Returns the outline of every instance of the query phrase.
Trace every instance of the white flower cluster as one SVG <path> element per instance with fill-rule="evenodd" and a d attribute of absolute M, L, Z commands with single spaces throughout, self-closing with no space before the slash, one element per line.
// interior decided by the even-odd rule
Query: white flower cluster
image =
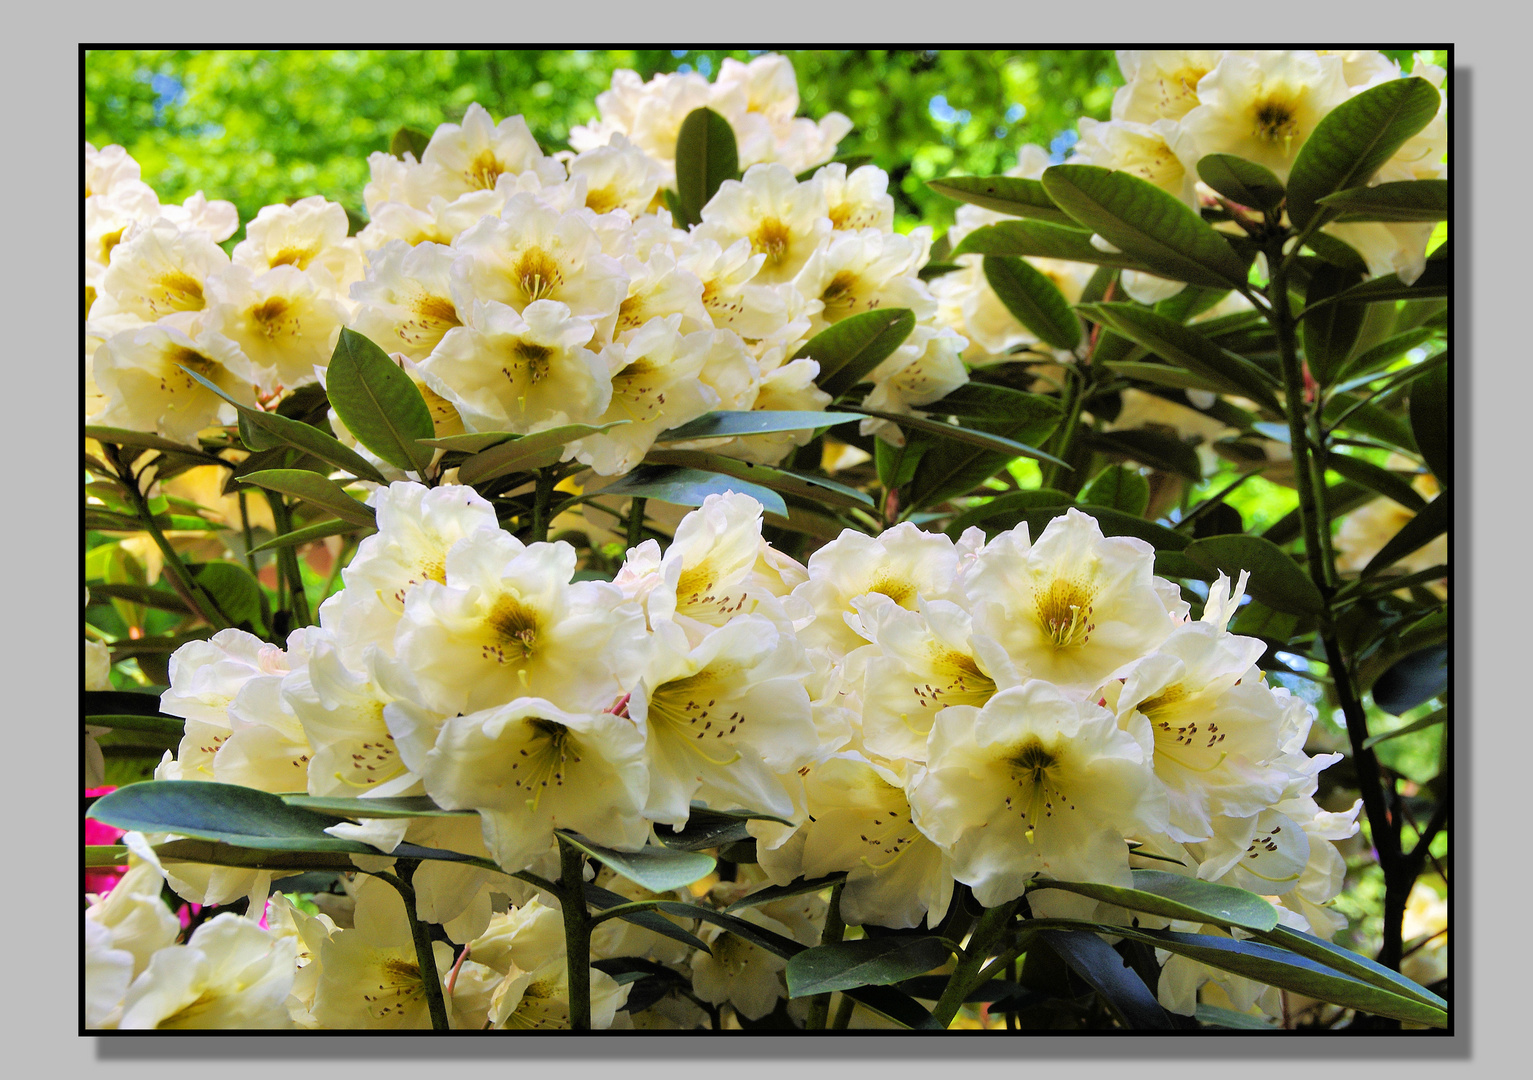
<path fill-rule="evenodd" d="M 1093 518 L 1072 509 L 1032 541 L 1024 524 L 987 542 L 976 528 L 956 542 L 905 523 L 872 538 L 848 530 L 800 566 L 762 540 L 760 505 L 744 495 L 713 496 L 683 520 L 666 552 L 652 539 L 632 549 L 614 581 L 573 581 L 576 553 L 564 542 L 523 544 L 498 527 L 492 507 L 466 487 L 395 483 L 375 495 L 379 533 L 364 540 L 316 626 L 295 632 L 282 649 L 234 629 L 176 651 L 161 709 L 186 719 L 186 736 L 156 775 L 326 796 L 428 795 L 442 808 L 476 810 L 477 817 L 374 818 L 330 830 L 391 851 L 401 840 L 493 858 L 506 871 L 554 874 L 555 828 L 622 850 L 643 847 L 656 824 L 685 826 L 696 805 L 776 816 L 750 822 L 764 877 L 778 884 L 846 871 L 841 911 L 849 924 L 935 925 L 961 881 L 988 907 L 1016 899 L 1036 877 L 1130 885 L 1133 867 L 1171 870 L 1273 896 L 1286 924 L 1330 937 L 1340 921 L 1329 908 L 1345 868 L 1331 841 L 1353 834 L 1357 810 L 1330 815 L 1315 805 L 1316 774 L 1338 757 L 1304 754 L 1312 709 L 1262 678 L 1260 642 L 1226 632 L 1242 593 L 1221 576 L 1196 622 L 1175 585 L 1152 576 L 1153 550 L 1138 539 L 1104 536 Z M 414 879 L 419 914 L 471 948 L 454 993 L 488 996 L 457 1005 L 481 1027 L 558 1023 L 564 964 L 558 918 L 508 875 L 447 862 L 423 862 Z M 294 1016 L 314 1025 L 419 1025 L 426 1014 L 406 931 L 360 912 L 354 930 L 304 924 L 319 989 Z M 690 974 L 696 995 L 763 1017 L 783 994 L 780 959 L 728 937 L 710 959 L 638 928 L 609 924 L 596 957 L 645 956 Z M 271 873 L 167 862 L 163 871 L 179 894 L 199 904 L 265 894 Z M 1190 1013 L 1199 982 L 1213 976 L 1252 1000 L 1264 989 L 1176 960 L 1160 990 L 1166 1005 Z M 750 911 L 759 925 L 812 944 L 816 900 L 799 897 Z M 1033 914 L 1093 916 L 1095 903 L 1057 890 L 1029 893 Z M 611 1020 L 623 994 L 597 979 L 598 1015 Z M 727 903 L 750 882 L 716 889 Z"/>
<path fill-rule="evenodd" d="M 1311 51 L 1125 50 L 1117 56 L 1126 84 L 1116 91 L 1109 121 L 1080 120 L 1079 137 L 1067 162 L 1126 171 L 1165 190 L 1195 209 L 1214 194 L 1198 179 L 1197 162 L 1211 153 L 1231 154 L 1262 165 L 1285 183 L 1303 145 L 1323 117 L 1349 98 L 1403 75 L 1398 65 L 1377 51 Z M 956 260 L 966 268 L 931 282 L 942 308 L 941 321 L 973 341 L 967 358 L 973 364 L 1037 341 L 1006 309 L 980 273 L 980 256 L 965 255 Z M 1351 245 L 1364 259 L 1372 276 L 1396 273 L 1408 285 L 1423 272 L 1433 222 L 1362 222 L 1329 224 L 1322 231 Z M 1446 178 L 1447 106 L 1445 98 L 1435 118 L 1381 167 L 1371 183 Z M 1030 258 L 1074 304 L 1094 268 L 1088 265 Z M 1153 303 L 1181 291 L 1182 284 L 1132 270 L 1119 277 L 1126 292 L 1141 303 Z M 965 204 L 948 236 L 954 246 L 972 229 L 1007 218 L 1003 215 Z M 1036 180 L 1049 165 L 1047 150 L 1028 144 L 1006 175 Z M 1410 73 L 1441 88 L 1447 72 L 1419 54 Z"/>
<path fill-rule="evenodd" d="M 362 255 L 343 208 L 317 196 L 265 208 L 247 225 L 245 238 L 228 255 L 218 245 L 239 227 L 233 204 L 206 201 L 200 193 L 181 207 L 161 207 L 153 190 L 139 179 L 139 166 L 117 145 L 99 151 L 86 144 L 86 417 L 90 423 L 146 431 L 194 445 L 201 429 L 235 420 L 234 408 L 181 371 L 182 366 L 197 372 L 243 403 L 316 380 L 315 368 L 327 365 L 337 337 L 353 310 L 346 291 L 362 274 Z"/>
<path fill-rule="evenodd" d="M 814 384 L 821 367 L 813 355 L 794 358 L 812 336 L 846 317 L 882 307 L 911 308 L 918 320 L 913 334 L 871 374 L 867 406 L 905 414 L 967 382 L 962 336 L 935 323 L 936 301 L 916 273 L 929 259 L 930 228 L 895 233 L 886 172 L 828 164 L 804 181 L 795 175 L 828 160 L 850 124 L 836 113 L 818 123 L 796 118 L 797 86 L 787 59 L 763 55 L 747 65 L 727 61 L 716 84 L 695 75 L 659 76 L 646 85 L 622 71 L 602 99 L 603 120 L 572 135 L 578 152 L 545 157 L 519 115 L 497 123 L 476 103 L 459 124 L 440 125 L 419 158 L 374 153 L 364 197 L 371 223 L 350 238 L 344 209 L 317 197 L 261 211 L 229 261 L 208 231 L 158 221 L 138 223 L 112 252 L 88 318 L 95 384 L 103 398 L 86 404 L 92 421 L 194 442 L 199 429 L 234 417 L 229 407 L 174 366 L 186 363 L 243 402 L 321 378 L 342 325 L 375 341 L 411 375 L 431 407 L 438 435 L 500 431 L 524 434 L 570 424 L 620 425 L 570 444 L 567 455 L 608 477 L 633 469 L 660 433 L 712 410 L 821 410 L 831 398 Z M 659 195 L 672 176 L 676 129 L 692 108 L 717 108 L 736 128 L 744 176 L 725 181 L 690 229 L 677 228 Z M 771 463 L 811 437 L 807 431 L 709 444 L 710 451 Z M 870 418 L 864 430 L 898 440 L 898 428 Z"/>

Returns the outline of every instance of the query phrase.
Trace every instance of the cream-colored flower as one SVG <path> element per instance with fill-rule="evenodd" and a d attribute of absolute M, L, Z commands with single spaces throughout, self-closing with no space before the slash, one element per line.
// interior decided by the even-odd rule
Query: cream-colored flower
<path fill-rule="evenodd" d="M 540 205 L 532 194 L 520 193 L 509 198 L 499 218 L 485 218 L 459 236 L 452 245 L 460 255 L 451 268 L 454 301 L 461 311 L 469 311 L 475 301 L 496 301 L 520 311 L 538 300 L 553 300 L 565 304 L 572 314 L 598 322 L 615 317 L 629 284 L 619 262 L 602 253 L 600 239 L 581 212 L 560 213 Z"/>
<path fill-rule="evenodd" d="M 205 232 L 181 229 L 162 217 L 152 222 L 133 225 L 111 251 L 111 260 L 101 280 L 98 299 L 92 310 L 97 317 L 121 311 L 129 312 L 151 322 L 173 313 L 202 311 L 206 306 L 205 287 L 208 276 L 229 266 L 229 258 Z"/>
<path fill-rule="evenodd" d="M 1226 52 L 1216 66 L 1197 84 L 1198 105 L 1183 115 L 1175 149 L 1189 171 L 1195 172 L 1196 162 L 1210 153 L 1229 153 L 1267 167 L 1285 183 L 1299 150 L 1322 118 L 1349 96 L 1341 58 L 1308 51 Z"/>
<path fill-rule="evenodd" d="M 909 308 L 919 321 L 931 318 L 937 307 L 926 286 L 915 274 L 927 260 L 931 230 L 923 225 L 908 236 L 871 229 L 838 232 L 826 243 L 815 249 L 791 283 L 796 290 L 819 305 L 808 332 L 812 335 L 847 317 L 879 308 Z"/>
<path fill-rule="evenodd" d="M 655 627 L 653 654 L 627 705 L 627 712 L 644 733 L 650 789 L 644 816 L 679 827 L 687 821 L 694 798 L 715 809 L 746 809 L 787 816 L 795 810 L 792 794 L 779 777 L 807 764 L 820 750 L 804 680 L 810 670 L 796 637 L 757 615 L 739 615 L 691 647 L 678 627 L 663 623 Z"/>
<path fill-rule="evenodd" d="M 180 931 L 180 922 L 161 896 L 165 878 L 153 864 L 132 859 L 133 864 L 110 891 L 93 902 L 85 910 L 86 922 L 104 932 L 103 947 L 126 952 L 130 960 L 128 967 L 130 980 L 143 972 L 156 952 L 173 944 Z"/>
<path fill-rule="evenodd" d="M 185 945 L 172 945 L 158 951 L 128 989 L 118 1029 L 291 1028 L 292 1024 L 286 1005 L 294 978 L 296 949 L 293 939 L 272 934 L 253 921 L 226 911 L 197 928 Z"/>
<path fill-rule="evenodd" d="M 351 286 L 351 295 L 359 305 L 348 326 L 388 352 L 402 352 L 416 362 L 425 360 L 445 335 L 465 322 L 453 299 L 449 271 L 457 253 L 441 243 L 421 243 L 413 247 L 402 240 L 393 240 L 369 254 L 369 267 L 365 279 Z"/>
<path fill-rule="evenodd" d="M 787 306 L 783 296 L 774 288 L 753 282 L 767 258 L 766 253 L 754 251 L 749 238 L 741 238 L 725 246 L 719 241 L 695 237 L 678 253 L 677 262 L 703 282 L 701 300 L 717 328 L 732 330 L 746 339 L 762 339 L 770 336 L 788 321 Z"/>
<path fill-rule="evenodd" d="M 462 125 L 446 123 L 438 126 L 422 154 L 422 164 L 438 166 L 451 176 L 451 187 L 442 193 L 450 197 L 476 190 L 494 189 L 501 176 L 534 172 L 544 183 L 560 183 L 567 177 L 559 161 L 543 156 L 524 119 L 518 115 L 505 118 L 497 125 L 482 105 L 469 104 Z"/>
<path fill-rule="evenodd" d="M 235 342 L 257 368 L 271 370 L 285 387 L 297 387 L 317 380 L 315 369 L 327 367 L 341 328 L 347 322 L 347 311 L 319 279 L 292 265 L 281 265 L 257 274 L 238 264 L 208 279 L 209 309 L 205 317 L 206 328 Z"/>
<path fill-rule="evenodd" d="M 636 218 L 648 209 L 662 182 L 663 174 L 659 165 L 620 133 L 614 133 L 606 145 L 591 148 L 573 157 L 568 164 L 570 179 L 583 179 L 586 185 L 584 205 L 600 215 L 621 208 Z"/>
<path fill-rule="evenodd" d="M 497 863 L 509 873 L 525 868 L 554 844 L 554 829 L 571 829 L 600 844 L 633 851 L 643 845 L 650 829 L 640 815 L 647 791 L 643 736 L 632 720 L 609 713 L 569 713 L 540 698 L 523 697 L 506 705 L 455 717 L 444 722 L 431 749 L 420 760 L 406 760 L 423 778 L 427 792 L 445 809 L 477 809 L 481 818 L 484 840 Z M 404 702 L 388 706 L 388 715 L 406 723 L 415 708 Z"/>
<path fill-rule="evenodd" d="M 894 206 L 892 197 L 888 193 L 888 173 L 874 165 L 863 165 L 848 173 L 845 163 L 832 162 L 816 172 L 815 176 L 824 186 L 829 217 L 836 231 L 856 231 L 864 229 L 876 229 L 887 234 L 893 231 Z"/>
<path fill-rule="evenodd" d="M 970 885 L 980 903 L 990 908 L 1020 895 L 1033 876 L 1128 885 L 1131 879 L 1126 838 L 1141 829 L 1161 829 L 1151 798 L 1154 778 L 1140 743 L 1118 728 L 1113 714 L 1093 704 L 1070 698 L 1049 683 L 1035 680 L 997 693 L 982 709 L 953 705 L 938 715 L 930 736 L 926 771 L 914 778 L 908 791 L 917 827 L 952 857 L 956 879 Z"/>
<path fill-rule="evenodd" d="M 519 311 L 499 302 L 475 302 L 469 312 L 469 325 L 450 329 L 420 368 L 423 378 L 458 409 L 466 424 L 475 430 L 525 433 L 574 422 L 590 422 L 607 408 L 612 391 L 608 363 L 588 347 L 595 329 L 589 319 L 571 316 L 569 307 L 555 300 L 537 300 Z"/>
<path fill-rule="evenodd" d="M 450 245 L 461 235 L 484 218 L 498 215 L 505 205 L 507 194 L 498 188 L 490 191 L 475 190 L 451 199 L 436 194 L 422 200 L 419 206 L 401 201 L 384 202 L 372 211 L 372 219 L 356 238 L 364 253 L 379 249 L 396 240 L 411 246 L 427 243 Z"/>
<path fill-rule="evenodd" d="M 1131 537 L 1104 537 L 1095 519 L 1073 508 L 1047 526 L 1035 544 L 1029 544 L 1025 526 L 997 536 L 979 553 L 964 582 L 972 607 L 975 631 L 998 641 L 1009 655 L 1034 677 L 1089 693 L 1114 670 L 1149 653 L 1164 641 L 1176 624 L 1153 578 L 1153 551 L 1148 543 Z"/>
<path fill-rule="evenodd" d="M 279 204 L 263 207 L 252 221 L 246 224 L 246 238 L 234 248 L 231 257 L 234 264 L 248 267 L 256 275 L 279 266 L 292 266 L 302 271 L 321 270 L 329 276 L 329 286 L 343 293 L 362 276 L 363 268 L 360 245 L 348 236 L 350 225 L 344 207 L 319 196 L 309 196 L 288 205 Z"/>
<path fill-rule="evenodd" d="M 781 164 L 762 164 L 747 169 L 741 181 L 726 180 L 702 211 L 703 224 L 695 231 L 700 239 L 712 239 L 725 249 L 741 238 L 749 239 L 753 252 L 766 257 L 755 281 L 762 284 L 775 284 L 791 281 L 832 230 L 823 185 L 813 180 L 799 183 L 791 170 Z"/>
<path fill-rule="evenodd" d="M 575 458 L 605 476 L 626 473 L 641 461 L 660 433 L 702 415 L 715 407 L 719 396 L 698 377 L 711 351 L 713 332 L 705 330 L 683 335 L 680 329 L 682 315 L 675 314 L 665 318 L 655 318 L 602 351 L 611 371 L 611 401 L 596 423 L 627 422 L 611 430 L 586 437 L 573 445 Z"/>
<path fill-rule="evenodd" d="M 1199 104 L 1198 85 L 1202 78 L 1218 65 L 1222 53 L 1212 50 L 1119 50 L 1116 56 L 1126 83 L 1115 92 L 1111 111 L 1112 119 L 1152 125 L 1160 120 L 1178 121 Z"/>
<path fill-rule="evenodd" d="M 956 600 L 957 555 L 951 540 L 942 534 L 926 532 L 906 521 L 874 538 L 846 529 L 838 538 L 815 552 L 808 562 L 808 580 L 796 587 L 792 594 L 795 604 L 813 612 L 813 620 L 799 632 L 807 647 L 827 646 L 843 655 L 869 641 L 853 601 L 872 593 L 881 594 L 902 608 L 917 610 L 918 598 Z"/>
<path fill-rule="evenodd" d="M 524 697 L 544 697 L 576 710 L 605 707 L 628 685 L 642 632 L 642 616 L 636 605 L 622 603 L 622 594 L 612 585 L 592 580 L 570 584 L 576 566 L 576 551 L 565 542 L 523 545 L 509 534 L 477 530 L 446 553 L 446 585 L 429 580 L 414 586 L 406 597 L 404 615 L 394 638 L 397 657 L 416 679 L 420 703 L 446 715 L 490 708 Z"/>
<path fill-rule="evenodd" d="M 96 350 L 91 362 L 95 384 L 105 399 L 105 408 L 92 419 L 98 424 L 159 433 L 167 438 L 196 446 L 198 433 L 210 426 L 232 423 L 236 417 L 234 407 L 191 377 L 184 368 L 194 371 L 243 404 L 254 406 L 256 389 L 267 384 L 271 373 L 255 366 L 235 342 L 214 332 L 203 332 L 192 337 L 163 323 L 115 333 Z"/>

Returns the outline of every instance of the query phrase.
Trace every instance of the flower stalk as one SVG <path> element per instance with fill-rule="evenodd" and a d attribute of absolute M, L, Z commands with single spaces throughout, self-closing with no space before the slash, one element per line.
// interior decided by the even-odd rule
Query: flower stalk
<path fill-rule="evenodd" d="M 838 943 L 843 939 L 846 927 L 841 914 L 840 903 L 845 881 L 837 883 L 832 890 L 821 938 L 821 945 Z M 806 1030 L 825 1030 L 828 1018 L 831 993 L 816 995 L 811 999 L 806 1024 Z"/>
<path fill-rule="evenodd" d="M 559 844 L 561 861 L 560 896 L 565 931 L 571 1030 L 588 1032 L 591 1028 L 590 945 L 592 922 L 584 897 L 583 884 L 584 854 L 560 835 Z"/>
<path fill-rule="evenodd" d="M 420 860 L 399 859 L 396 864 L 398 875 L 382 871 L 373 875 L 388 882 L 400 895 L 411 932 L 422 984 L 427 1002 L 433 1030 L 445 1031 L 450 1028 L 440 976 L 437 971 L 429 928 L 416 917 L 416 897 L 411 882 Z"/>

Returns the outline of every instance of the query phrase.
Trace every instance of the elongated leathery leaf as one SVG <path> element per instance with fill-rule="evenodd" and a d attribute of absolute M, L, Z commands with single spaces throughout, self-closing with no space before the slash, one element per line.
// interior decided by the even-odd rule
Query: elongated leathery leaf
<path fill-rule="evenodd" d="M 634 852 L 622 852 L 600 845 L 567 830 L 556 830 L 561 838 L 615 871 L 622 876 L 654 892 L 663 892 L 689 885 L 713 871 L 717 861 L 711 856 L 701 853 L 651 845 Z"/>
<path fill-rule="evenodd" d="M 1055 888 L 1084 895 L 1134 911 L 1141 911 L 1171 919 L 1240 927 L 1251 931 L 1270 930 L 1277 925 L 1277 912 L 1268 901 L 1245 890 L 1163 871 L 1151 870 L 1133 870 L 1133 888 L 1093 883 L 1076 883 L 1039 880 L 1033 883 L 1033 888 Z"/>
<path fill-rule="evenodd" d="M 1049 278 L 1023 259 L 1000 256 L 984 256 L 982 266 L 986 280 L 1009 311 L 1031 332 L 1048 344 L 1061 349 L 1074 349 L 1081 341 L 1081 327 L 1068 302 Z"/>
<path fill-rule="evenodd" d="M 871 985 L 886 986 L 928 972 L 944 963 L 952 953 L 949 944 L 937 937 L 882 937 L 838 942 L 809 948 L 790 958 L 785 972 L 789 996 L 795 998 Z"/>
<path fill-rule="evenodd" d="M 1173 1030 L 1175 1025 L 1148 986 L 1102 938 L 1090 932 L 1050 930 L 1041 932 L 1040 938 L 1102 997 L 1130 1030 Z"/>
<path fill-rule="evenodd" d="M 240 478 L 242 483 L 246 483 L 300 498 L 318 507 L 329 510 L 343 520 L 365 526 L 376 526 L 376 517 L 372 508 L 352 497 L 338 484 L 316 473 L 294 469 L 274 469 L 255 472 Z"/>
<path fill-rule="evenodd" d="M 847 317 L 817 334 L 795 353 L 792 359 L 811 358 L 820 364 L 816 385 L 834 398 L 845 393 L 870 373 L 902 344 L 914 328 L 915 316 L 909 308 L 883 308 Z"/>
<path fill-rule="evenodd" d="M 945 197 L 1017 217 L 1036 218 L 1069 226 L 1074 226 L 1074 220 L 1054 203 L 1039 181 L 1009 176 L 954 176 L 928 182 L 927 186 Z"/>
<path fill-rule="evenodd" d="M 603 489 L 601 494 L 663 500 L 679 505 L 699 507 L 709 495 L 733 492 L 748 495 L 760 502 L 767 511 L 786 517 L 788 512 L 786 504 L 778 493 L 766 487 L 730 476 L 701 469 L 664 465 L 641 465 Z"/>
<path fill-rule="evenodd" d="M 1339 214 L 1338 222 L 1367 221 L 1392 222 L 1420 222 L 1446 220 L 1448 216 L 1448 186 L 1446 180 L 1413 180 L 1383 183 L 1372 187 L 1357 187 L 1334 193 L 1318 200 L 1319 204 Z"/>
<path fill-rule="evenodd" d="M 1285 197 L 1284 187 L 1275 175 L 1263 166 L 1229 154 L 1217 153 L 1205 156 L 1197 162 L 1197 170 L 1200 178 L 1218 193 L 1237 204 L 1268 213 L 1278 209 Z"/>
<path fill-rule="evenodd" d="M 430 463 L 433 453 L 418 440 L 433 438 L 434 428 L 429 408 L 413 381 L 383 350 L 364 336 L 343 327 L 327 371 L 326 388 L 332 406 L 350 434 L 379 457 L 400 469 L 422 473 Z"/>
<path fill-rule="evenodd" d="M 715 438 L 728 438 L 768 433 L 809 430 L 828 427 L 862 419 L 859 415 L 842 412 L 793 411 L 764 409 L 752 411 L 717 411 L 706 414 L 680 426 L 661 433 L 655 440 L 656 444 Z"/>
<path fill-rule="evenodd" d="M 1364 185 L 1403 144 L 1422 129 L 1437 112 L 1441 99 L 1439 92 L 1422 78 L 1405 78 L 1386 81 L 1344 101 L 1320 120 L 1297 154 L 1288 182 L 1288 214 L 1297 228 L 1307 228 L 1317 213 L 1333 213 L 1320 207 L 1319 200 L 1334 193 Z"/>
<path fill-rule="evenodd" d="M 534 470 L 559 461 L 569 443 L 587 435 L 596 434 L 630 422 L 625 419 L 602 425 L 571 424 L 500 442 L 474 454 L 459 465 L 459 479 L 461 483 L 472 485 L 520 471 Z"/>
<path fill-rule="evenodd" d="M 1158 274 L 1197 285 L 1246 287 L 1248 266 L 1225 239 L 1180 199 L 1131 173 L 1087 165 L 1057 165 L 1045 171 L 1041 182 L 1053 201 L 1085 227 L 1102 236 L 1109 243 L 1149 265 Z"/>
<path fill-rule="evenodd" d="M 689 113 L 679 128 L 676 143 L 675 166 L 678 202 L 684 216 L 684 224 L 695 225 L 701 222 L 701 210 L 716 193 L 724 181 L 736 179 L 740 173 L 736 138 L 728 119 L 704 106 Z"/>

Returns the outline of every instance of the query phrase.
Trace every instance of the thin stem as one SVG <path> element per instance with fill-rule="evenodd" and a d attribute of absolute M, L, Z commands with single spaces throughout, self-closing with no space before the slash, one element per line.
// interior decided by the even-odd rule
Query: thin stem
<path fill-rule="evenodd" d="M 291 544 L 278 549 L 277 560 L 280 573 L 287 580 L 293 618 L 295 626 L 304 627 L 313 623 L 296 551 L 296 545 Z M 265 491 L 279 536 L 293 531 L 291 515 L 288 507 L 282 496 L 275 492 Z"/>
<path fill-rule="evenodd" d="M 140 487 L 139 478 L 121 459 L 117 447 L 103 444 L 103 451 L 124 482 L 125 493 L 132 504 L 137 518 L 147 531 L 162 554 L 164 569 L 173 588 L 190 609 L 211 625 L 220 630 L 233 626 L 233 622 L 224 614 L 213 599 L 193 578 L 179 555 L 160 529 L 148 505 L 148 501 Z"/>
<path fill-rule="evenodd" d="M 1064 389 L 1066 419 L 1050 451 L 1054 456 L 1063 460 L 1069 460 L 1069 453 L 1075 438 L 1085 396 L 1085 376 L 1071 367 Z M 1045 465 L 1047 471 L 1043 480 L 1043 487 L 1057 488 L 1059 473 L 1064 466 L 1048 461 Z"/>
<path fill-rule="evenodd" d="M 538 471 L 535 485 L 530 532 L 530 541 L 539 542 L 547 540 L 550 518 L 549 509 L 555 482 L 553 468 L 545 467 Z"/>
<path fill-rule="evenodd" d="M 627 546 L 631 549 L 638 546 L 643 541 L 643 520 L 647 502 L 647 498 L 631 498 L 627 526 Z"/>
<path fill-rule="evenodd" d="M 249 521 L 247 506 L 247 491 L 242 489 L 238 491 L 238 502 L 245 550 L 244 554 L 247 566 L 253 576 L 258 573 L 257 563 L 252 550 L 254 543 L 253 531 Z"/>
<path fill-rule="evenodd" d="M 820 941 L 821 945 L 833 944 L 842 941 L 846 927 L 840 911 L 840 903 L 845 881 L 835 884 L 832 890 L 825 922 Z M 831 993 L 814 995 L 810 1002 L 806 1023 L 806 1030 L 825 1030 L 828 1017 Z"/>
<path fill-rule="evenodd" d="M 427 1001 L 433 1030 L 446 1030 L 450 1028 L 440 976 L 437 971 L 433 946 L 427 926 L 416 917 L 416 896 L 410 881 L 419 864 L 418 860 L 399 859 L 396 864 L 398 876 L 386 871 L 373 872 L 373 876 L 383 879 L 393 886 L 400 895 L 410 927 L 420 976 Z"/>
<path fill-rule="evenodd" d="M 987 909 L 979 919 L 971 936 L 969 945 L 932 1012 L 933 1019 L 944 1028 L 948 1027 L 964 1003 L 970 991 L 979 985 L 978 976 L 989 958 L 990 947 L 998 937 L 1006 931 L 1020 902 L 1020 897 L 998 907 Z"/>
<path fill-rule="evenodd" d="M 591 1031 L 590 968 L 590 940 L 592 923 L 584 897 L 583 884 L 584 854 L 560 836 L 559 841 L 561 862 L 560 895 L 565 930 L 571 1030 Z"/>
<path fill-rule="evenodd" d="M 838 1004 L 836 1012 L 830 1026 L 832 1030 L 846 1030 L 848 1026 L 856 1004 L 852 998 L 843 994 Z"/>

